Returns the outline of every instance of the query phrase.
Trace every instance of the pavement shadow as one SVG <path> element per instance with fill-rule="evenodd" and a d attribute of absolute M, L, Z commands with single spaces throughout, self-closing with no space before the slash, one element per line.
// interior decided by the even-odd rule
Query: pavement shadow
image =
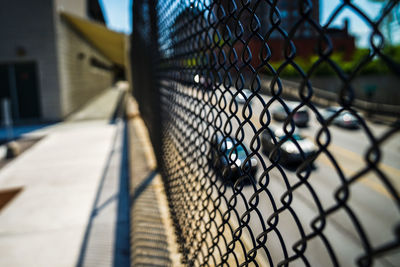
<path fill-rule="evenodd" d="M 126 95 L 127 95 L 126 91 L 121 91 L 119 94 L 117 104 L 115 109 L 110 119 L 109 123 L 112 124 L 116 124 L 118 121 L 118 119 L 123 118 L 125 113 L 126 103 Z"/>
<path fill-rule="evenodd" d="M 143 179 L 143 181 L 136 187 L 135 191 L 131 194 L 130 201 L 130 205 L 134 205 L 135 202 L 146 189 L 150 184 L 156 176 L 158 174 L 158 170 L 156 169 L 152 171 L 151 171 L 147 177 Z"/>
<path fill-rule="evenodd" d="M 108 217 L 110 210 L 106 208 L 112 205 L 116 205 L 116 210 L 115 219 L 114 242 L 112 245 L 112 266 L 119 267 L 126 267 L 130 266 L 130 212 L 129 189 L 129 177 L 127 127 L 125 122 L 120 121 L 123 126 L 121 150 L 118 149 L 118 141 L 121 141 L 118 137 L 121 133 L 119 131 L 115 134 L 110 154 L 108 155 L 107 162 L 102 175 L 93 206 L 85 232 L 78 260 L 76 266 L 81 267 L 86 266 L 86 261 L 89 257 L 97 254 L 96 246 L 89 243 L 97 239 L 94 235 L 99 233 L 94 229 L 96 226 L 96 220 L 102 217 L 98 223 L 102 225 L 105 213 Z M 101 195 L 108 192 L 107 186 L 117 171 L 119 171 L 118 184 L 119 185 L 115 193 L 105 198 Z M 120 158 L 117 153 L 122 153 Z M 110 224 L 108 229 L 112 228 Z M 103 255 L 98 255 L 100 257 Z"/>
<path fill-rule="evenodd" d="M 11 139 L 14 140 L 21 138 L 23 135 L 45 128 L 54 124 L 55 123 L 49 123 L 45 124 L 25 125 L 21 125 L 13 126 L 11 132 L 12 130 L 12 135 Z M 0 130 L 0 145 L 10 141 L 10 133 L 9 129 L 5 127 L 1 127 Z"/>
<path fill-rule="evenodd" d="M 122 148 L 123 148 L 120 169 L 120 173 L 119 194 L 118 198 L 117 219 L 117 223 L 115 231 L 115 236 L 116 238 L 114 250 L 114 256 L 113 267 L 130 267 L 130 206 L 129 187 L 130 189 L 129 180 L 130 180 L 129 173 L 129 155 L 128 133 L 128 129 L 127 124 L 128 123 L 124 122 L 124 128 Z"/>

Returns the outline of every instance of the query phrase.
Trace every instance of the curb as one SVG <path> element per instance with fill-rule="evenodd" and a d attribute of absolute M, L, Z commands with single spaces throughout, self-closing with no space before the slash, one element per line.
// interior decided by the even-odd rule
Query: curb
<path fill-rule="evenodd" d="M 129 95 L 126 102 L 126 115 L 128 127 L 129 165 L 130 178 L 131 220 L 131 266 L 182 266 L 180 262 L 180 257 L 169 212 L 167 201 L 161 177 L 157 170 L 156 160 L 148 134 L 147 129 L 139 113 L 137 102 Z"/>

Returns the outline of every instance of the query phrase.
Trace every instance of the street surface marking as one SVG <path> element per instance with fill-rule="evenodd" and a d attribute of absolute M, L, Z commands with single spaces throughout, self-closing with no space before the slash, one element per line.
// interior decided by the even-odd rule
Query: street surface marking
<path fill-rule="evenodd" d="M 367 163 L 360 155 L 338 146 L 331 144 L 328 147 L 328 151 L 333 155 L 335 159 L 343 159 L 338 161 L 341 169 L 347 177 L 353 175 L 360 170 L 365 167 Z M 388 197 L 393 198 L 393 197 L 383 184 L 373 180 L 376 180 L 372 173 L 374 173 L 374 170 L 372 170 L 358 180 L 359 181 L 377 192 L 382 194 Z M 399 190 L 400 186 L 398 179 L 400 176 L 400 171 L 383 163 L 379 163 L 378 167 L 381 171 L 385 173 L 388 179 L 393 185 L 396 190 Z M 332 163 L 325 155 L 317 157 L 317 161 L 334 168 Z"/>

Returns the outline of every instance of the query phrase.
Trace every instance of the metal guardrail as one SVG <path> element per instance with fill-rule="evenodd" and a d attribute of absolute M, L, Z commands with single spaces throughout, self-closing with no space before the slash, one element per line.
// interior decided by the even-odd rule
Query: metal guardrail
<path fill-rule="evenodd" d="M 399 1 L 383 1 L 380 13 L 374 17 L 355 1 L 341 1 L 332 10 L 325 22 L 321 24 L 319 1 L 232 0 L 176 1 L 138 0 L 133 2 L 133 26 L 131 45 L 132 74 L 135 97 L 138 101 L 141 113 L 148 127 L 163 177 L 172 216 L 185 264 L 191 266 L 395 266 L 400 262 L 399 133 L 400 126 L 383 126 L 369 121 L 354 107 L 357 100 L 352 82 L 375 64 L 385 67 L 390 74 L 399 77 L 399 62 L 391 53 L 388 33 L 383 28 L 398 22 Z M 325 71 L 337 78 L 342 84 L 337 89 L 335 101 L 337 107 L 330 110 L 317 107 L 314 101 L 313 77 Z M 344 12 L 359 16 L 369 31 L 363 56 L 357 58 L 355 54 L 360 52 L 346 26 L 340 30 L 336 25 Z M 291 88 L 291 101 L 286 99 L 285 72 L 289 69 L 298 82 L 296 95 Z M 350 69 L 337 60 L 339 55 L 353 63 Z M 263 83 L 261 76 L 270 78 L 270 83 Z M 308 60 L 308 66 L 299 64 Z"/>

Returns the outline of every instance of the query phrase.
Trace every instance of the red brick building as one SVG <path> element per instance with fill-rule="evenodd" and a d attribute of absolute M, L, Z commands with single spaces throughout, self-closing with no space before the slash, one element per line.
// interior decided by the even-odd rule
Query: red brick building
<path fill-rule="evenodd" d="M 300 1 L 286 0 L 279 0 L 275 8 L 265 2 L 251 1 L 249 9 L 254 9 L 256 6 L 256 12 L 257 20 L 253 17 L 252 13 L 248 10 L 243 11 L 241 1 L 236 0 L 237 10 L 242 10 L 241 12 L 236 12 L 236 16 L 230 16 L 227 22 L 236 52 L 240 58 L 244 51 L 244 43 L 248 45 L 252 54 L 252 63 L 253 67 L 259 66 L 262 62 L 260 58 L 267 58 L 268 48 L 271 53 L 270 61 L 274 62 L 282 60 L 291 53 L 289 45 L 294 44 L 296 58 L 308 58 L 314 55 L 318 55 L 318 50 L 325 49 L 326 44 L 320 41 L 320 34 L 313 23 L 319 24 L 320 17 L 319 10 L 319 0 L 311 0 L 312 6 L 308 16 L 302 15 L 300 10 L 306 10 L 310 7 L 299 6 Z M 328 28 L 323 31 L 329 38 L 335 51 L 343 53 L 344 59 L 350 60 L 355 50 L 355 38 L 348 33 L 348 22 L 345 21 L 343 28 Z M 232 9 L 231 1 L 223 0 L 222 3 L 225 13 Z M 226 28 L 220 28 L 219 30 L 222 35 L 227 32 Z M 259 21 L 259 28 L 255 32 L 256 26 L 256 20 Z M 306 21 L 301 22 L 302 17 L 307 17 Z M 279 12 L 280 22 L 276 22 Z M 273 18 L 276 23 L 271 23 Z M 256 35 L 262 35 L 261 39 Z M 238 26 L 240 21 L 242 27 Z"/>

